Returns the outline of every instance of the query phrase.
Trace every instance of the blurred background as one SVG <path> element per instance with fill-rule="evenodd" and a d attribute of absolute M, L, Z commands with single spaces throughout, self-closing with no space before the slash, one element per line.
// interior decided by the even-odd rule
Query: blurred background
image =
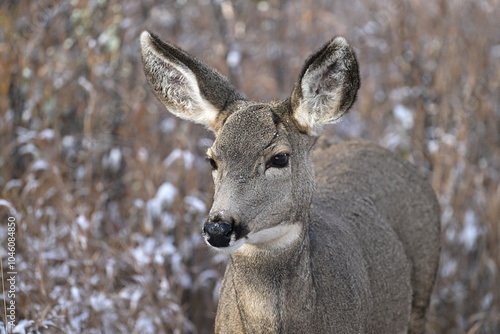
<path fill-rule="evenodd" d="M 289 96 L 305 58 L 337 34 L 347 36 L 358 54 L 362 81 L 357 103 L 341 123 L 327 128 L 324 135 L 332 139 L 362 138 L 379 143 L 413 162 L 427 175 L 437 193 L 442 211 L 442 258 L 429 316 L 428 333 L 500 333 L 500 4 L 498 0 L 431 1 L 361 0 L 341 1 L 319 0 L 201 0 L 197 1 L 121 0 L 2 0 L 0 9 L 0 243 L 4 265 L 6 261 L 7 217 L 16 217 L 16 263 L 18 274 L 16 299 L 17 333 L 212 333 L 220 281 L 226 259 L 209 251 L 200 238 L 201 226 L 211 204 L 212 180 L 204 155 L 214 136 L 203 128 L 172 117 L 152 94 L 143 76 L 138 36 L 145 28 L 176 44 L 220 70 L 251 100 L 283 99 Z"/>

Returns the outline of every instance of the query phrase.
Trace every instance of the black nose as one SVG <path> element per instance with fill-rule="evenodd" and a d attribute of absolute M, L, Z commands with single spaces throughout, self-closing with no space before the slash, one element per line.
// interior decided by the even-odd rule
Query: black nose
<path fill-rule="evenodd" d="M 211 245 L 215 247 L 228 247 L 230 243 L 233 230 L 234 223 L 232 219 L 225 219 L 224 215 L 217 214 L 215 215 L 211 215 L 205 224 L 203 228 L 203 233 L 207 242 Z"/>

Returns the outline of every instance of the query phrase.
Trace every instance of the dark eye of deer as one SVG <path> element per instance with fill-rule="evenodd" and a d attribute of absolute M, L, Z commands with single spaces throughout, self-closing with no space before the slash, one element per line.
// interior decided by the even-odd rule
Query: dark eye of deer
<path fill-rule="evenodd" d="M 214 159 L 210 158 L 205 159 L 208 161 L 212 168 L 212 170 L 217 170 L 218 167 L 217 164 Z"/>
<path fill-rule="evenodd" d="M 289 159 L 289 155 L 288 153 L 284 153 L 282 154 L 278 154 L 272 157 L 267 164 L 266 168 L 272 168 L 270 167 L 279 168 L 283 168 L 288 166 Z"/>

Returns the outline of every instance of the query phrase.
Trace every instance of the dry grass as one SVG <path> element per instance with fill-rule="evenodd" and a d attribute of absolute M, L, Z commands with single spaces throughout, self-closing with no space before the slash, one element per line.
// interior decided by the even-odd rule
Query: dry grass
<path fill-rule="evenodd" d="M 172 118 L 156 100 L 146 86 L 140 62 L 138 35 L 147 28 L 187 49 L 228 75 L 250 98 L 264 100 L 287 97 L 305 57 L 336 33 L 347 36 L 358 51 L 363 82 L 357 105 L 343 122 L 327 130 L 326 135 L 339 138 L 364 137 L 397 151 L 428 173 L 442 206 L 443 242 L 442 263 L 432 302 L 429 333 L 500 333 L 500 22 L 500 3 L 496 0 L 435 2 L 358 0 L 344 3 L 318 0 L 224 1 L 220 9 L 207 0 L 198 3 L 182 1 L 160 2 L 71 0 L 11 1 L 0 4 L 0 241 L 4 264 L 8 216 L 17 217 L 17 319 L 27 330 L 51 333 L 212 333 L 218 282 L 224 267 L 224 259 L 209 253 L 200 238 L 200 227 L 210 203 L 211 179 L 202 156 L 212 137 L 203 128 Z M 241 64 L 229 68 L 224 57 L 230 49 L 241 53 Z"/>

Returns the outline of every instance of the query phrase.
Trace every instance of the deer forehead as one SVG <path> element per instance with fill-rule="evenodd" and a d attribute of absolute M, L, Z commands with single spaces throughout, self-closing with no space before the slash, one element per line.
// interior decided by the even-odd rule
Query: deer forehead
<path fill-rule="evenodd" d="M 281 121 L 270 106 L 256 106 L 236 111 L 230 115 L 217 135 L 213 146 L 211 149 L 211 153 L 221 159 L 241 159 L 242 157 L 255 158 L 260 155 L 267 148 L 271 146 L 275 143 L 282 142 L 286 140 L 284 133 L 285 129 L 280 125 Z"/>

